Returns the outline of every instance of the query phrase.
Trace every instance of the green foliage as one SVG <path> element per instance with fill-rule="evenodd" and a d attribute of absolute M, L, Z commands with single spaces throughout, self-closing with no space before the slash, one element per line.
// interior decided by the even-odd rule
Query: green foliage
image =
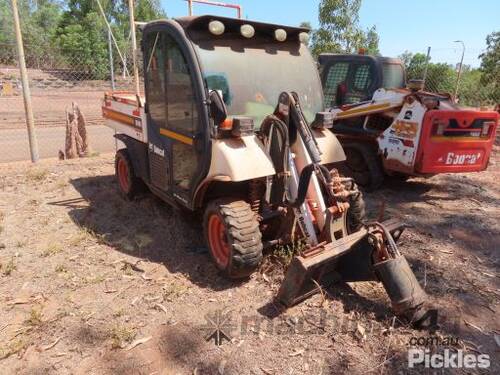
<path fill-rule="evenodd" d="M 458 93 L 459 102 L 463 105 L 477 107 L 483 105 L 494 105 L 500 98 L 498 91 L 495 91 L 495 85 L 498 85 L 498 79 L 485 78 L 484 68 L 478 69 L 464 65 L 462 71 Z M 429 61 L 427 72 L 425 88 L 427 91 L 445 93 L 454 93 L 457 80 L 457 72 L 452 65 L 441 63 L 433 63 Z M 408 80 L 415 79 L 423 79 L 426 65 L 426 55 L 421 53 L 412 54 L 411 52 L 406 51 L 398 57 L 403 61 L 405 66 Z M 495 76 L 493 71 L 490 77 Z M 498 72 L 496 76 L 499 77 Z"/>
<path fill-rule="evenodd" d="M 355 53 L 362 47 L 369 54 L 379 54 L 378 47 L 379 37 L 374 26 L 366 31 L 361 30 L 359 26 L 359 11 L 361 4 L 361 0 L 321 0 L 319 7 L 319 20 L 320 26 L 318 30 L 314 31 L 311 45 L 312 53 L 316 56 L 324 52 Z"/>
<path fill-rule="evenodd" d="M 485 52 L 479 56 L 481 59 L 481 67 L 482 75 L 480 80 L 482 84 L 489 88 L 493 93 L 494 99 L 495 97 L 498 103 L 500 100 L 500 31 L 496 31 L 488 35 L 486 39 L 487 48 Z"/>
<path fill-rule="evenodd" d="M 70 66 L 83 74 L 79 76 L 93 79 L 106 79 L 109 71 L 108 50 L 108 36 L 107 27 L 100 11 L 96 0 L 19 0 L 18 5 L 28 67 L 42 67 L 52 61 L 57 61 L 59 67 Z M 107 18 L 110 24 L 120 49 L 123 54 L 129 53 L 130 37 L 130 31 L 128 7 L 128 1 L 100 0 Z M 1 1 L 0 6 L 0 63 L 15 63 L 15 37 L 13 29 L 12 12 L 10 1 Z M 161 8 L 160 0 L 135 0 L 135 17 L 137 21 L 146 21 L 167 17 Z"/>

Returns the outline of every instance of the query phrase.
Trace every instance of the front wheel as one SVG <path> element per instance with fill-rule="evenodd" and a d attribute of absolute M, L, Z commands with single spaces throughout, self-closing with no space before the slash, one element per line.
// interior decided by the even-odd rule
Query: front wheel
<path fill-rule="evenodd" d="M 218 199 L 209 203 L 205 211 L 203 223 L 205 238 L 211 254 L 217 267 L 227 276 L 231 278 L 243 278 L 248 276 L 255 271 L 262 259 L 262 236 L 259 227 L 259 223 L 255 214 L 248 203 L 242 200 Z"/>

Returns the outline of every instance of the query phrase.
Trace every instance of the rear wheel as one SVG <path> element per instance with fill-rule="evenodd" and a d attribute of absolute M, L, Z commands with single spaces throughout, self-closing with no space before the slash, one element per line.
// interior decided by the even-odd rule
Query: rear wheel
<path fill-rule="evenodd" d="M 135 175 L 132 163 L 128 153 L 126 149 L 122 149 L 117 152 L 115 158 L 115 170 L 116 176 L 121 194 L 127 199 L 131 200 L 140 192 L 143 186 L 142 180 Z"/>
<path fill-rule="evenodd" d="M 373 147 L 364 144 L 352 143 L 343 146 L 346 154 L 346 174 L 354 178 L 357 184 L 369 191 L 375 190 L 383 183 L 384 175 L 379 157 Z"/>
<path fill-rule="evenodd" d="M 256 270 L 262 258 L 262 244 L 261 233 L 259 227 L 259 223 L 255 214 L 251 209 L 249 204 L 242 200 L 218 199 L 209 203 L 206 209 L 203 222 L 206 241 L 210 252 L 218 268 L 227 276 L 231 278 L 243 278 L 248 276 Z"/>

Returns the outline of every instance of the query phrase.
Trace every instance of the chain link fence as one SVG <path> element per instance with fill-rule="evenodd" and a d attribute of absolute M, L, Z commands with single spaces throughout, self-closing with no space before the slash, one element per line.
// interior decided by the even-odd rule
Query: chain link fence
<path fill-rule="evenodd" d="M 133 79 L 131 51 L 122 51 L 124 62 L 118 55 L 115 48 L 111 49 L 112 59 L 109 55 L 109 50 L 94 59 L 89 59 L 88 54 L 69 54 L 54 47 L 46 50 L 27 44 L 25 50 L 36 126 L 41 157 L 56 157 L 59 149 L 64 149 L 64 134 L 66 119 L 66 110 L 74 102 L 78 104 L 85 117 L 90 129 L 90 144 L 99 152 L 113 151 L 115 146 L 111 130 L 104 127 L 101 115 L 101 100 L 104 92 L 112 89 L 133 91 Z M 25 160 L 29 158 L 21 80 L 17 62 L 16 50 L 14 43 L 0 44 L 0 161 Z M 495 108 L 500 102 L 500 77 L 485 77 L 481 71 L 464 66 L 458 90 L 459 103 L 466 106 Z M 425 85 L 426 91 L 454 93 L 457 80 L 457 72 L 454 66 L 444 64 L 428 64 Z M 420 79 L 424 77 L 425 65 L 407 70 L 407 79 Z M 142 57 L 139 61 L 140 76 L 142 77 Z M 106 31 L 102 35 L 106 39 Z"/>

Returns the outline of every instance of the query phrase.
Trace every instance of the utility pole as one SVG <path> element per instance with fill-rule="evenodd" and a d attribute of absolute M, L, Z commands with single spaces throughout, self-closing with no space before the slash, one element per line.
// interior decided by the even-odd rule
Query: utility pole
<path fill-rule="evenodd" d="M 462 45 L 462 52 L 461 59 L 459 67 L 457 74 L 457 78 L 454 96 L 454 99 L 457 100 L 457 98 L 459 86 L 462 70 L 463 64 L 464 55 L 465 51 L 465 46 L 464 42 L 460 40 L 457 40 L 453 42 L 456 43 L 461 43 Z"/>
<path fill-rule="evenodd" d="M 25 60 L 24 50 L 21 31 L 18 11 L 17 0 L 11 0 L 17 46 L 18 54 L 18 59 L 21 77 L 26 120 L 31 159 L 31 161 L 35 163 L 39 160 L 39 155 L 37 139 L 36 137 L 34 123 L 34 118 L 27 72 Z"/>
<path fill-rule="evenodd" d="M 133 65 L 134 76 L 135 86 L 135 91 L 138 102 L 140 97 L 140 88 L 139 75 L 137 63 L 137 48 L 136 33 L 134 15 L 134 0 L 129 0 L 129 13 L 131 32 L 132 49 Z"/>
<path fill-rule="evenodd" d="M 430 54 L 431 48 L 430 45 L 427 50 L 426 61 L 424 73 L 423 80 L 424 88 L 425 90 L 426 76 L 427 78 L 428 67 L 430 58 Z"/>

